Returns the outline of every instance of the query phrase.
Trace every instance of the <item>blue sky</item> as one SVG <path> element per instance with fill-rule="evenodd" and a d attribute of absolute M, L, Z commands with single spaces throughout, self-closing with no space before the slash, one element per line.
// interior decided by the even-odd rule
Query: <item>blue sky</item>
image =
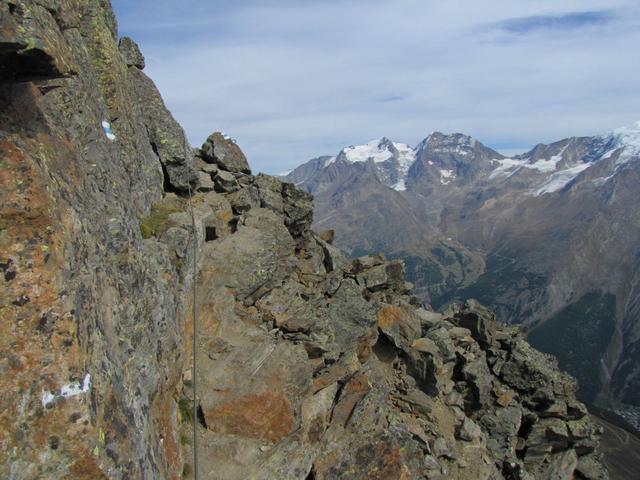
<path fill-rule="evenodd" d="M 549 142 L 569 136 L 598 134 L 640 120 L 640 64 L 636 50 L 640 44 L 640 3 L 636 0 L 457 0 L 291 0 L 177 1 L 159 0 L 111 0 L 118 18 L 120 35 L 129 35 L 140 44 L 147 61 L 146 73 L 156 82 L 170 110 L 185 128 L 192 144 L 197 147 L 212 131 L 224 131 L 238 140 L 254 170 L 274 173 L 291 168 L 317 155 L 337 153 L 341 147 L 384 136 L 413 146 L 432 131 L 463 132 L 506 154 L 524 151 L 539 142 Z"/>

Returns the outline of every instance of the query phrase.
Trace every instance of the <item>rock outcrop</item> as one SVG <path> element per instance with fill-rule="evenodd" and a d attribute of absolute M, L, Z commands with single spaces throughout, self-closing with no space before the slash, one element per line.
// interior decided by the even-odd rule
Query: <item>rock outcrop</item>
<path fill-rule="evenodd" d="M 636 187 L 640 179 L 640 122 L 600 136 L 567 138 L 547 145 L 539 144 L 527 153 L 507 158 L 467 135 L 432 133 L 414 148 L 384 139 L 342 149 L 336 157 L 318 157 L 280 177 L 312 193 L 315 197 L 314 228 L 336 230 L 335 245 L 355 256 L 382 251 L 390 257 L 404 259 L 416 295 L 436 309 L 445 308 L 450 301 L 476 298 L 496 312 L 501 322 L 522 324 L 531 334 L 528 340 L 540 349 L 557 357 L 561 367 L 579 379 L 579 395 L 585 402 L 618 412 L 639 429 L 640 425 L 640 289 L 640 257 L 637 246 L 640 235 L 640 213 Z"/>
<path fill-rule="evenodd" d="M 575 381 L 558 371 L 552 359 L 530 348 L 517 329 L 499 326 L 490 312 L 471 301 L 440 314 L 422 309 L 404 278 L 404 264 L 377 254 L 353 261 L 312 230 L 312 196 L 272 177 L 252 174 L 238 145 L 216 133 L 199 150 L 193 151 L 150 80 L 141 71 L 145 61 L 130 39 L 117 41 L 114 17 L 105 1 L 71 0 L 56 2 L 2 2 L 2 61 L 12 68 L 2 71 L 0 134 L 0 266 L 2 270 L 0 352 L 0 476 L 13 479 L 186 478 L 192 477 L 192 385 L 197 381 L 199 410 L 195 423 L 199 440 L 202 479 L 263 479 L 608 478 L 597 454 L 597 430 L 574 395 Z M 197 371 L 191 371 L 192 314 L 197 313 Z M 32 30 L 34 38 L 58 40 L 33 44 L 34 53 L 25 51 L 25 33 Z"/>

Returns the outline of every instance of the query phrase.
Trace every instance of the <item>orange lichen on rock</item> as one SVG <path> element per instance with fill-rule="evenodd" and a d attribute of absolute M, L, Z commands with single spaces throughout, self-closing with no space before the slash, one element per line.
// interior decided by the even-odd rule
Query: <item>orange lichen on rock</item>
<path fill-rule="evenodd" d="M 204 412 L 208 428 L 213 431 L 217 432 L 267 440 L 275 443 L 283 439 L 293 431 L 294 423 L 294 413 L 291 405 L 281 390 L 270 390 L 244 396 L 222 404 Z"/>
<path fill-rule="evenodd" d="M 378 326 L 383 330 L 388 328 L 392 328 L 397 325 L 403 320 L 404 316 L 404 312 L 400 307 L 394 306 L 387 306 L 382 308 L 381 308 L 378 314 Z"/>

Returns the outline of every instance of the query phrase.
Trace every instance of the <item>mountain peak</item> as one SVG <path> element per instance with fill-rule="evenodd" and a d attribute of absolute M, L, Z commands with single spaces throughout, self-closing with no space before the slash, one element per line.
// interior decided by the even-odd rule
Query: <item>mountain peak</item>
<path fill-rule="evenodd" d="M 376 163 L 384 162 L 399 153 L 392 141 L 385 137 L 381 137 L 370 141 L 363 145 L 353 145 L 343 148 L 340 152 L 337 158 L 345 161 L 349 163 L 362 162 L 372 160 Z"/>
<path fill-rule="evenodd" d="M 447 153 L 461 155 L 469 155 L 473 152 L 477 145 L 483 145 L 474 138 L 466 134 L 458 133 L 448 134 L 436 131 L 429 134 L 416 148 L 416 153 L 424 150 L 428 150 L 432 152 L 443 153 Z"/>
<path fill-rule="evenodd" d="M 640 120 L 628 126 L 621 127 L 614 130 L 609 134 L 604 137 L 611 142 L 612 149 L 625 148 L 618 159 L 618 163 L 626 163 L 634 157 L 640 156 Z"/>

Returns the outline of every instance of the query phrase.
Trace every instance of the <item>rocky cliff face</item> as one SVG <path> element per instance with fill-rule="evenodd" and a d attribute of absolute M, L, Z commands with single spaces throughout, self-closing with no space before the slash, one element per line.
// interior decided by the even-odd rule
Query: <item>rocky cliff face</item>
<path fill-rule="evenodd" d="M 575 381 L 559 372 L 550 358 L 532 349 L 514 328 L 499 327 L 491 313 L 472 301 L 439 314 L 419 308 L 404 279 L 403 263 L 374 255 L 351 261 L 311 229 L 312 197 L 292 185 L 264 175 L 253 176 L 238 145 L 216 133 L 194 152 L 149 78 L 143 73 L 144 59 L 131 39 L 119 39 L 110 5 L 103 0 L 17 1 L 0 2 L 0 111 L 0 255 L 1 279 L 0 477 L 13 479 L 190 478 L 193 473 L 190 402 L 194 380 L 199 386 L 197 422 L 202 478 L 234 479 L 443 478 L 608 478 L 597 456 L 597 431 L 574 395 Z M 197 312 L 197 372 L 190 370 L 192 315 Z"/>

